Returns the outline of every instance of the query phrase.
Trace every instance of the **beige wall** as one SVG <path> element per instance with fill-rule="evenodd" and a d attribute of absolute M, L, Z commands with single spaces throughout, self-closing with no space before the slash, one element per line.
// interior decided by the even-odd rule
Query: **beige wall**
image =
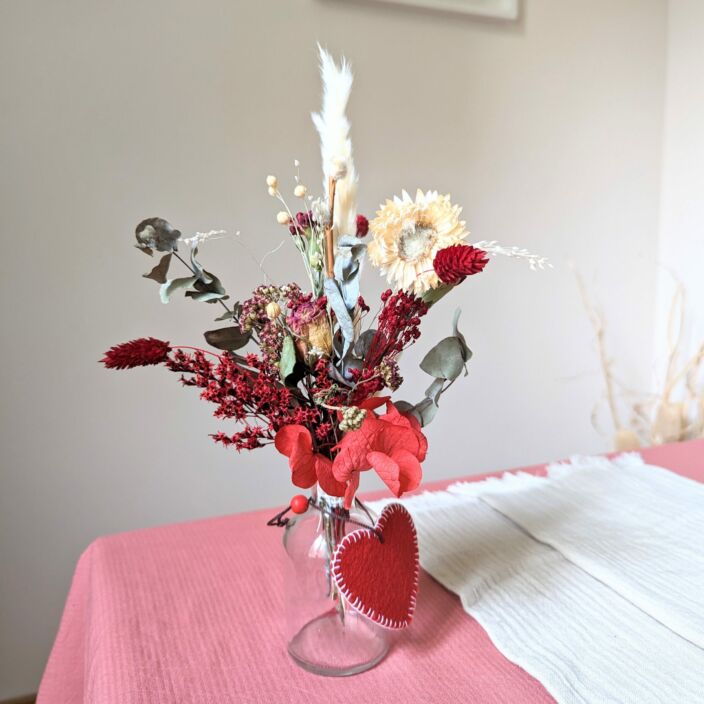
<path fill-rule="evenodd" d="M 131 247 L 132 228 L 142 216 L 164 215 L 186 232 L 214 228 L 236 229 L 259 258 L 282 238 L 262 181 L 269 171 L 287 179 L 297 157 L 309 186 L 318 184 L 318 151 L 308 114 L 318 106 L 315 41 L 349 55 L 358 77 L 351 108 L 362 208 L 369 214 L 385 196 L 418 186 L 449 191 L 462 204 L 475 237 L 527 246 L 552 257 L 556 270 L 538 275 L 511 261 L 498 261 L 435 311 L 417 351 L 406 357 L 407 396 L 419 395 L 427 381 L 415 368 L 420 353 L 447 330 L 454 305 L 461 304 L 466 335 L 475 352 L 470 375 L 443 398 L 443 413 L 429 431 L 428 479 L 468 474 L 603 450 L 606 442 L 591 429 L 589 414 L 601 388 L 591 338 L 566 262 L 570 257 L 610 298 L 614 350 L 640 349 L 629 373 L 636 382 L 648 376 L 651 347 L 666 33 L 665 0 L 526 0 L 523 20 L 510 24 L 348 0 L 210 1 L 5 0 L 0 5 L 0 229 L 2 237 L 2 456 L 0 494 L 0 698 L 35 689 L 51 644 L 76 558 L 96 535 L 286 502 L 291 494 L 285 461 L 267 450 L 240 456 L 214 446 L 206 435 L 220 427 L 205 407 L 163 370 L 108 373 L 95 362 L 110 344 L 148 333 L 181 343 L 196 342 L 215 310 L 185 301 L 162 307 L 152 283 L 139 278 L 149 261 Z M 202 252 L 236 296 L 244 296 L 260 279 L 254 265 L 232 240 L 222 240 Z M 289 250 L 267 260 L 271 276 L 280 282 L 302 275 Z M 367 271 L 368 286 L 378 292 L 382 285 Z"/>
<path fill-rule="evenodd" d="M 666 330 L 674 287 L 673 275 L 686 286 L 688 298 L 684 353 L 693 355 L 704 339 L 704 85 L 702 79 L 704 67 L 704 4 L 699 0 L 670 0 L 668 18 L 668 52 L 666 84 L 661 221 L 661 231 L 659 245 L 658 308 L 655 345 L 657 356 L 655 368 L 661 380 L 668 352 Z"/>

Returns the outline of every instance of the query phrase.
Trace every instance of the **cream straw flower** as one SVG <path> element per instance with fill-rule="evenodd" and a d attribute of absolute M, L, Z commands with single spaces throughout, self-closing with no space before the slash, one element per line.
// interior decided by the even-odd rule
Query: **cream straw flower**
<path fill-rule="evenodd" d="M 393 288 L 412 291 L 418 296 L 438 286 L 440 282 L 433 268 L 433 260 L 438 250 L 460 243 L 469 234 L 465 227 L 465 222 L 459 219 L 461 208 L 452 204 L 449 196 L 441 196 L 435 191 L 424 192 L 417 190 L 415 202 L 406 191 L 402 191 L 402 197 L 387 201 L 377 213 L 377 217 L 369 223 L 372 240 L 368 245 L 369 261 L 385 275 Z"/>

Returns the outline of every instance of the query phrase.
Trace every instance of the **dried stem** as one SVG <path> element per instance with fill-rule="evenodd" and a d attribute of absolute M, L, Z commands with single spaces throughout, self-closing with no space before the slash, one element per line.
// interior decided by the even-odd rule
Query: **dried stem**
<path fill-rule="evenodd" d="M 329 182 L 329 221 L 325 229 L 326 268 L 327 278 L 332 278 L 334 274 L 334 240 L 333 233 L 334 211 L 334 207 L 336 187 L 336 179 L 330 177 Z"/>
<path fill-rule="evenodd" d="M 623 428 L 618 411 L 614 389 L 614 381 L 610 361 L 606 353 L 605 338 L 605 327 L 602 315 L 595 308 L 589 298 L 582 278 L 578 271 L 574 270 L 575 277 L 583 304 L 587 312 L 595 334 L 601 367 L 605 385 L 608 405 L 616 432 Z"/>

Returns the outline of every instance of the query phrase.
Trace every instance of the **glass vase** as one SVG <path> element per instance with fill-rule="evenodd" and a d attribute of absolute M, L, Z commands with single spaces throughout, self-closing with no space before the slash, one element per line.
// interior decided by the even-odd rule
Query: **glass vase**
<path fill-rule="evenodd" d="M 361 508 L 344 509 L 343 499 L 325 494 L 319 487 L 313 491 L 313 503 L 306 513 L 290 520 L 285 529 L 283 541 L 287 556 L 286 598 L 288 650 L 290 656 L 299 666 L 315 674 L 331 676 L 344 676 L 356 674 L 372 668 L 384 658 L 390 647 L 391 632 L 355 611 L 338 591 L 332 577 L 331 562 L 335 548 L 346 534 L 365 525 L 372 526 L 377 518 Z"/>

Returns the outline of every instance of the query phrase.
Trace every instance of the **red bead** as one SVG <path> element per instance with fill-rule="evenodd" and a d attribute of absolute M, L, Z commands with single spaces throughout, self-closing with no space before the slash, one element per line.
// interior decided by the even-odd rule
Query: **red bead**
<path fill-rule="evenodd" d="M 292 512 L 298 514 L 302 514 L 306 512 L 308 508 L 308 498 L 303 495 L 297 495 L 292 498 L 290 504 Z"/>

